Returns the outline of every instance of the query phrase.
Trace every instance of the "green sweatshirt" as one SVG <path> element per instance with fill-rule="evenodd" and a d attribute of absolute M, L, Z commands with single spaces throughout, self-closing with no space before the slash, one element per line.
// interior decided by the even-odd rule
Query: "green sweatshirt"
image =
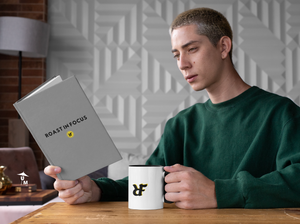
<path fill-rule="evenodd" d="M 182 111 L 167 122 L 163 135 L 157 148 L 145 164 L 169 166 L 178 163 L 196 169 L 215 182 L 218 208 L 262 208 L 285 207 L 300 207 L 300 108 L 289 99 L 262 90 L 257 87 L 252 87 L 240 95 L 226 102 L 214 104 L 209 100 L 204 103 L 198 103 Z M 106 178 L 95 180 L 103 193 L 101 200 L 128 200 L 128 178 L 115 181 Z"/>

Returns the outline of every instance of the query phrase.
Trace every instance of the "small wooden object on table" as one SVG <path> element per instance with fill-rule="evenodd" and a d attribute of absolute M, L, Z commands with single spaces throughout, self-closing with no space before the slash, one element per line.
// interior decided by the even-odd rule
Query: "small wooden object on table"
<path fill-rule="evenodd" d="M 45 190 L 37 189 L 36 191 L 30 192 L 19 193 L 11 190 L 9 191 L 4 195 L 0 195 L 0 206 L 3 205 L 42 205 L 47 202 L 56 197 L 57 197 L 58 193 L 56 190 Z M 23 191 L 26 191 L 25 187 Z M 26 190 L 29 191 L 29 188 Z"/>
<path fill-rule="evenodd" d="M 37 189 L 37 185 L 35 184 L 12 184 L 12 186 L 8 191 L 8 192 L 17 193 L 26 193 L 35 192 Z"/>

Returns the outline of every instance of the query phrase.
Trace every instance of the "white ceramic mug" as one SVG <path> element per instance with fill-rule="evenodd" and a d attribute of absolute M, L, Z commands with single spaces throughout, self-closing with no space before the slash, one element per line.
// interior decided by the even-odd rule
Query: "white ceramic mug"
<path fill-rule="evenodd" d="M 135 165 L 130 165 L 129 168 L 128 193 L 128 207 L 131 209 L 148 210 L 159 209 L 163 208 L 164 198 L 164 180 L 165 172 L 162 166 Z"/>

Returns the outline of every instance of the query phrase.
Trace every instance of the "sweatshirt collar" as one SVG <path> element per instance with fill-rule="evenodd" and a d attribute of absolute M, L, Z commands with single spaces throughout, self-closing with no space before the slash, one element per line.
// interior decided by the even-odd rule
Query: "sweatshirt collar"
<path fill-rule="evenodd" d="M 205 102 L 205 105 L 208 110 L 217 112 L 218 111 L 222 111 L 236 106 L 241 104 L 242 103 L 247 101 L 247 99 L 254 95 L 260 89 L 256 86 L 253 86 L 251 87 L 239 95 L 227 101 L 221 102 L 222 103 L 213 104 L 210 99 Z"/>

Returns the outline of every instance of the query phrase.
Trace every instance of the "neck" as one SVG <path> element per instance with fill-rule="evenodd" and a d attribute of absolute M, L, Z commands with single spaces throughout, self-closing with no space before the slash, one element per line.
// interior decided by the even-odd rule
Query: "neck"
<path fill-rule="evenodd" d="M 227 70 L 227 71 L 223 76 L 221 80 L 213 86 L 206 88 L 206 89 L 208 93 L 209 97 L 213 104 L 221 103 L 229 100 L 239 95 L 251 87 L 243 81 L 239 75 L 236 71 L 232 65 L 232 69 Z"/>

